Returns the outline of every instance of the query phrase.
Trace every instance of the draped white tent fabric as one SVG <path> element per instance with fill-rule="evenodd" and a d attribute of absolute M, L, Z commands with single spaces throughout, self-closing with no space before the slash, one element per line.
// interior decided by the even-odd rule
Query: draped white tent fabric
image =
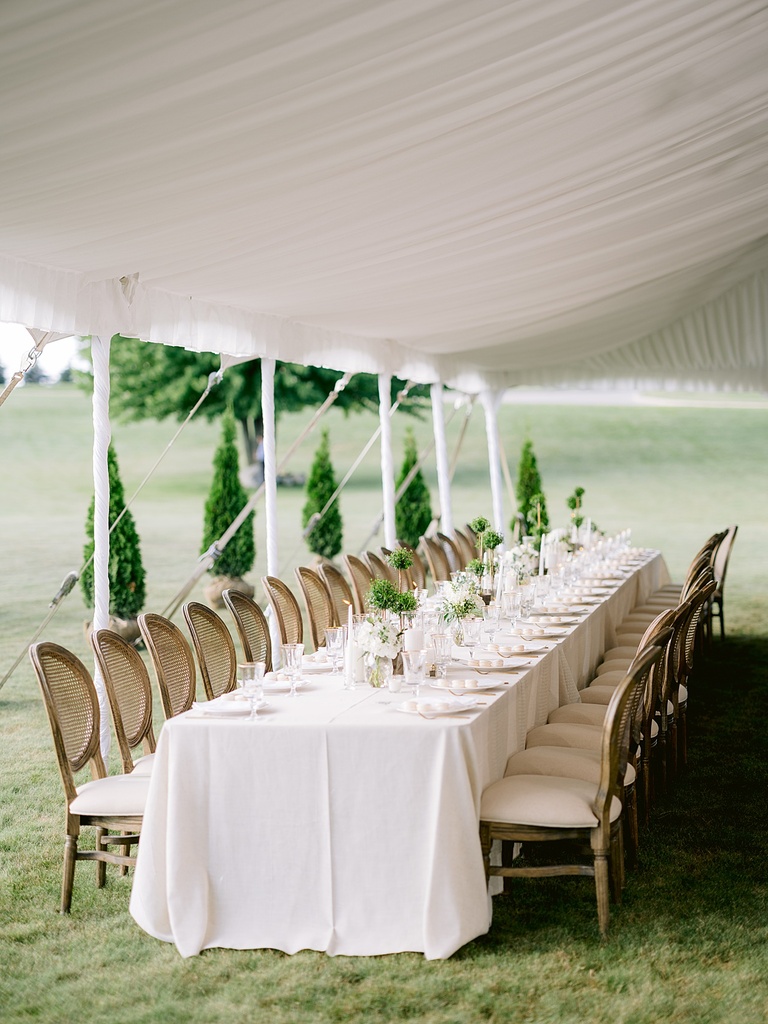
<path fill-rule="evenodd" d="M 0 7 L 0 167 L 0 320 L 63 334 L 131 335 L 187 347 L 390 374 L 477 391 L 520 384 L 604 379 L 740 387 L 767 387 L 768 11 L 753 0 L 471 0 L 325 0 L 320 5 L 222 0 L 214 5 L 178 0 L 68 0 L 6 0 Z"/>

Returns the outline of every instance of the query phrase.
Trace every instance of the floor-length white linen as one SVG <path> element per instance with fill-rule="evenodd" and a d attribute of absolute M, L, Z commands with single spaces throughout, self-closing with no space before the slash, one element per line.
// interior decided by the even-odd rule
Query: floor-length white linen
<path fill-rule="evenodd" d="M 431 958 L 445 958 L 490 927 L 491 911 L 478 838 L 479 801 L 484 787 L 502 776 L 508 755 L 523 747 L 527 730 L 545 721 L 550 710 L 566 699 L 578 699 L 575 682 L 583 683 L 582 667 L 594 665 L 600 648 L 628 607 L 668 578 L 662 558 L 656 556 L 616 590 L 560 642 L 519 674 L 498 674 L 499 684 L 467 718 L 425 719 L 396 712 L 395 707 L 406 695 L 368 689 L 342 691 L 339 677 L 312 676 L 298 698 L 272 697 L 272 707 L 255 723 L 179 716 L 164 725 L 158 744 L 131 901 L 131 914 L 148 933 L 176 944 L 183 957 L 211 947 L 276 948 L 290 953 L 306 948 L 347 955 L 371 955 L 416 950 Z"/>

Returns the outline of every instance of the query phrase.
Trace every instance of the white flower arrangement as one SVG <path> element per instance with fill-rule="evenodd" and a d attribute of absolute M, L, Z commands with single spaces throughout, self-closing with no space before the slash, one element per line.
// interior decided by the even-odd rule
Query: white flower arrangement
<path fill-rule="evenodd" d="M 470 617 L 483 615 L 483 603 L 479 591 L 479 581 L 468 573 L 462 573 L 456 581 L 445 586 L 443 599 L 440 608 L 440 613 L 443 619 L 448 622 L 461 620 Z"/>
<path fill-rule="evenodd" d="M 395 658 L 401 649 L 401 640 L 398 627 L 394 622 L 378 620 L 369 617 L 359 628 L 356 641 L 363 651 L 378 657 Z"/>
<path fill-rule="evenodd" d="M 513 568 L 517 571 L 518 575 L 529 575 L 533 574 L 537 571 L 539 562 L 539 555 L 530 540 L 525 541 L 527 542 L 516 545 L 505 552 L 503 557 L 505 566 Z"/>

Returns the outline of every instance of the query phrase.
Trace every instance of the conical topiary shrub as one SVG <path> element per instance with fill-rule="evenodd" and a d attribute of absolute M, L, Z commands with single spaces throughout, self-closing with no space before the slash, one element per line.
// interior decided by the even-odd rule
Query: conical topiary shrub
<path fill-rule="evenodd" d="M 329 434 L 327 429 L 322 431 L 320 444 L 316 452 L 306 486 L 306 501 L 302 511 L 302 526 L 306 528 L 314 514 L 322 512 L 337 486 L 330 456 Z M 310 551 L 324 558 L 331 559 L 341 551 L 343 530 L 341 514 L 336 500 L 306 536 L 307 544 Z"/>
<path fill-rule="evenodd" d="M 228 528 L 247 502 L 248 496 L 239 479 L 239 461 L 235 438 L 235 424 L 233 414 L 229 410 L 222 418 L 221 439 L 213 460 L 214 472 L 204 514 L 204 532 L 201 551 L 205 552 Z M 209 600 L 216 605 L 220 604 L 219 590 L 224 589 L 232 581 L 240 581 L 243 575 L 252 569 L 256 553 L 254 537 L 254 513 L 251 512 L 224 549 L 221 555 L 209 571 L 218 580 L 225 578 L 223 586 L 214 586 L 206 591 Z M 254 589 L 248 585 L 236 587 L 252 594 Z"/>
<path fill-rule="evenodd" d="M 519 513 L 526 521 L 529 535 L 539 538 L 547 531 L 549 523 L 542 483 L 531 439 L 527 439 L 523 445 L 518 470 L 518 477 L 516 485 L 516 495 Z"/>
<path fill-rule="evenodd" d="M 420 538 L 427 530 L 432 520 L 432 512 L 430 494 L 421 470 L 418 470 L 397 504 L 395 511 L 395 521 L 397 536 L 399 540 L 413 547 L 417 546 Z M 418 455 L 415 437 L 412 428 L 406 428 L 404 458 L 396 483 L 397 491 L 416 463 Z"/>
<path fill-rule="evenodd" d="M 145 601 L 145 573 L 142 562 L 139 538 L 131 511 L 126 511 L 110 535 L 109 552 L 110 615 L 117 619 L 132 620 L 141 612 Z M 110 443 L 107 456 L 110 493 L 109 508 L 109 526 L 113 524 L 125 505 L 125 498 L 114 447 Z M 94 573 L 92 560 L 83 571 L 80 581 L 86 606 L 92 609 L 94 605 Z M 90 503 L 87 515 L 86 530 L 87 541 L 84 550 L 84 560 L 90 559 L 94 551 L 94 520 L 95 496 Z"/>

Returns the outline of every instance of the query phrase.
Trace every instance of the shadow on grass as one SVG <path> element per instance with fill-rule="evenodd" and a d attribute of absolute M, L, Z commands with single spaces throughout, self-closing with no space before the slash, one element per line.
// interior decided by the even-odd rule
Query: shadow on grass
<path fill-rule="evenodd" d="M 746 944 L 766 936 L 768 833 L 765 826 L 768 785 L 768 637 L 732 635 L 725 642 L 715 639 L 708 655 L 700 659 L 690 688 L 688 768 L 682 771 L 669 794 L 655 803 L 649 828 L 641 834 L 640 870 L 629 874 L 622 905 L 614 908 L 607 946 L 665 942 L 682 943 L 719 938 L 732 944 L 741 933 Z M 594 945 L 597 934 L 595 896 L 591 878 L 519 880 L 511 894 L 495 898 L 492 931 L 456 955 L 473 958 L 500 951 L 506 946 L 517 953 L 553 951 L 575 941 Z"/>

